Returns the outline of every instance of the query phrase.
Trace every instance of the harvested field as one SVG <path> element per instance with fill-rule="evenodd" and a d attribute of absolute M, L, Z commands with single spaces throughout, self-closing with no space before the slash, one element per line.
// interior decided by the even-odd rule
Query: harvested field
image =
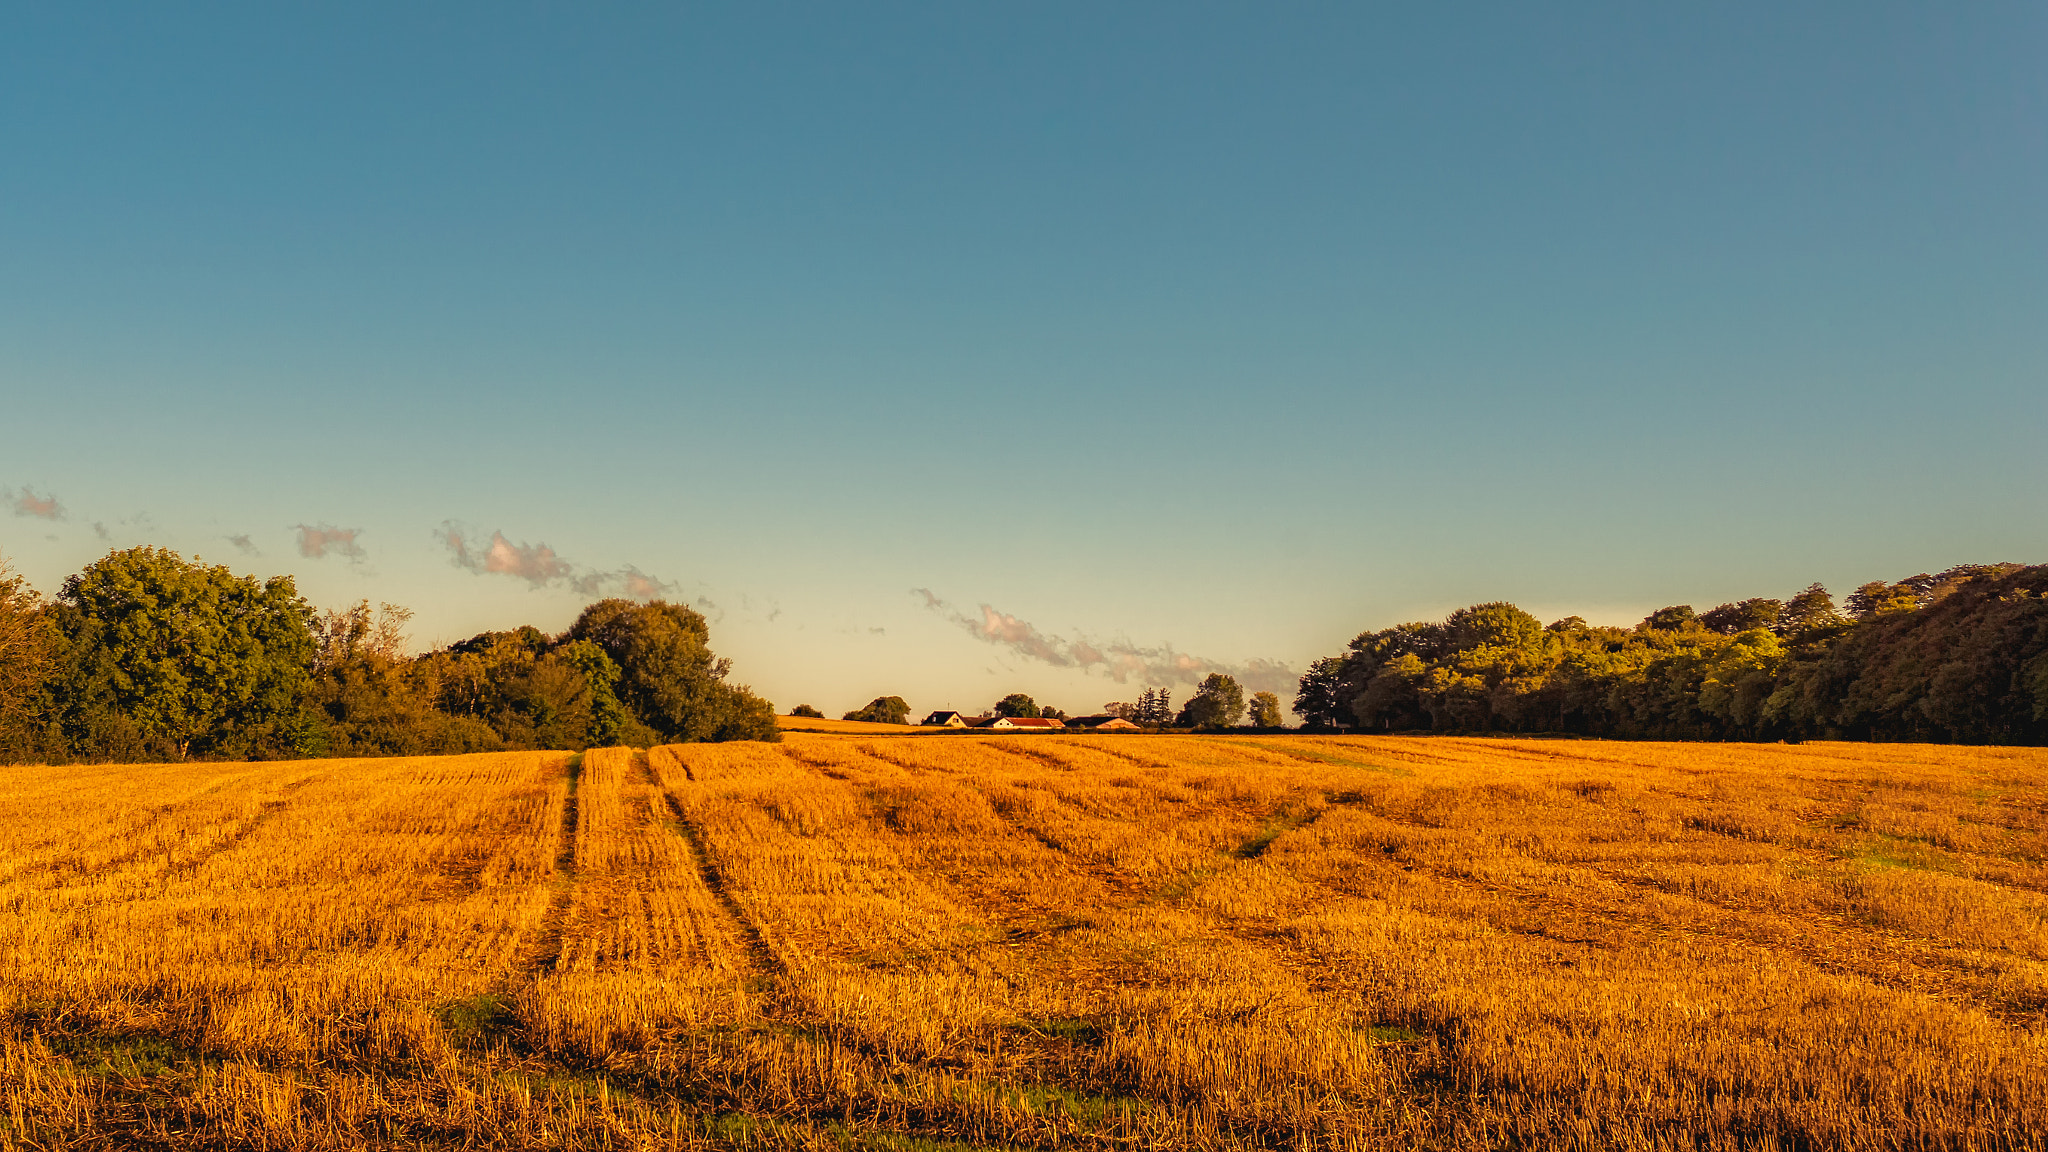
<path fill-rule="evenodd" d="M 942 733 L 833 722 L 781 743 L 298 763 L 0 768 L 0 1146 L 222 1148 L 1063 1148 L 2030 1148 L 2048 1146 L 2048 750 L 1840 744 L 1781 746 L 1439 738 Z"/>

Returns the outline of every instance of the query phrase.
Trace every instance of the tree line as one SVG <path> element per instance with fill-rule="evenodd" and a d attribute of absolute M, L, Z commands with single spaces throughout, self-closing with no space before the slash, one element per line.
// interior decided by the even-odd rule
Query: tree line
<path fill-rule="evenodd" d="M 1341 654 L 1316 661 L 1302 678 L 1294 710 L 1312 728 L 1548 732 L 1674 739 L 1861 739 L 2034 744 L 2048 736 L 2048 566 L 1972 565 L 1861 586 L 1840 605 L 1817 583 L 1787 600 L 1753 598 L 1698 612 L 1686 604 L 1659 609 L 1632 628 L 1591 626 L 1576 616 L 1545 625 L 1512 604 L 1497 601 L 1461 609 L 1440 622 L 1410 623 L 1357 635 Z"/>
<path fill-rule="evenodd" d="M 608 599 L 589 605 L 565 632 L 551 635 L 531 626 L 484 634 L 420 655 L 406 653 L 407 610 L 390 604 L 318 612 L 299 595 L 288 575 L 261 581 L 157 547 L 114 551 L 69 579 L 48 602 L 0 563 L 0 760 L 50 762 L 409 755 L 744 739 L 779 740 L 772 704 L 726 680 L 731 665 L 711 652 L 704 616 L 684 605 Z"/>
<path fill-rule="evenodd" d="M 1170 688 L 1144 688 L 1137 702 L 1111 702 L 1104 705 L 1101 712 L 1147 728 L 1213 730 L 1239 726 L 1271 728 L 1282 725 L 1277 694 L 1261 690 L 1247 700 L 1237 680 L 1225 674 L 1210 673 L 1177 713 L 1172 709 Z M 906 725 L 910 722 L 911 708 L 901 696 L 879 696 L 865 706 L 843 713 L 842 720 Z M 1013 692 L 996 702 L 989 715 L 1016 718 L 1045 718 L 1064 722 L 1075 719 L 1057 707 L 1039 704 L 1027 693 Z M 789 714 L 799 717 L 822 718 L 822 713 L 810 705 L 799 705 Z"/>

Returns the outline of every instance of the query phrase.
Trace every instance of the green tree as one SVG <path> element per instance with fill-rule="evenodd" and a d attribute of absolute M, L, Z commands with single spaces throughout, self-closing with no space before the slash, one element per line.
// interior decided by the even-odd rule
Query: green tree
<path fill-rule="evenodd" d="M 619 700 L 615 690 L 622 670 L 594 641 L 574 640 L 562 645 L 550 654 L 584 676 L 590 694 L 588 747 L 614 747 L 634 729 L 640 726 Z"/>
<path fill-rule="evenodd" d="M 909 706 L 901 697 L 891 695 L 876 698 L 862 708 L 845 713 L 842 718 L 849 721 L 895 724 L 907 724 L 909 720 Z"/>
<path fill-rule="evenodd" d="M 812 705 L 806 704 L 800 704 L 791 709 L 789 715 L 793 717 L 814 718 L 823 718 L 824 714 Z"/>
<path fill-rule="evenodd" d="M 1162 687 L 1142 690 L 1133 722 L 1150 727 L 1163 727 L 1172 722 L 1174 715 L 1171 703 L 1171 693 L 1169 689 Z"/>
<path fill-rule="evenodd" d="M 1269 728 L 1282 726 L 1282 717 L 1277 694 L 1269 691 L 1261 691 L 1253 694 L 1250 701 L 1248 723 L 1254 727 Z"/>
<path fill-rule="evenodd" d="M 565 635 L 566 640 L 587 640 L 598 646 L 620 669 L 615 692 L 620 702 L 659 739 L 677 742 L 780 739 L 772 706 L 745 687 L 724 683 L 731 663 L 714 655 L 708 645 L 708 626 L 702 615 L 687 606 L 656 600 L 641 604 L 613 597 L 588 606 Z"/>
<path fill-rule="evenodd" d="M 1923 574 L 1894 584 L 1878 581 L 1869 582 L 1859 587 L 1845 599 L 1844 605 L 1850 617 L 1858 621 L 1864 621 L 1879 616 L 1899 612 L 1916 610 L 1922 606 L 1925 588 L 1932 583 L 1933 577 Z"/>
<path fill-rule="evenodd" d="M 53 639 L 38 596 L 14 571 L 4 556 L 0 556 L 0 760 L 29 758 L 39 746 L 39 725 L 43 689 L 52 667 Z"/>
<path fill-rule="evenodd" d="M 1778 635 L 1798 643 L 1809 643 L 1826 639 L 1841 632 L 1849 623 L 1837 610 L 1832 596 L 1822 584 L 1815 582 L 1793 597 L 1786 605 L 1774 629 Z"/>
<path fill-rule="evenodd" d="M 1538 644 L 1543 636 L 1543 626 L 1534 617 L 1508 602 L 1492 602 L 1473 606 L 1453 612 L 1442 626 L 1450 647 L 1460 651 L 1481 647 L 1523 649 Z"/>
<path fill-rule="evenodd" d="M 1183 707 L 1176 722 L 1180 726 L 1204 729 L 1212 729 L 1235 725 L 1245 713 L 1245 701 L 1242 688 L 1234 678 L 1219 672 L 1208 675 Z"/>
<path fill-rule="evenodd" d="M 452 714 L 439 706 L 434 677 L 422 673 L 437 666 L 439 655 L 414 659 L 407 657 L 405 629 L 411 611 L 386 602 L 373 614 L 366 600 L 344 610 L 325 613 L 316 629 L 317 646 L 309 698 L 323 718 L 324 752 L 335 756 L 433 755 L 504 749 L 505 740 L 478 716 Z"/>
<path fill-rule="evenodd" d="M 1666 631 L 1680 631 L 1696 623 L 1698 617 L 1691 605 L 1679 605 L 1660 609 L 1647 616 L 1640 626 L 1645 630 Z"/>
<path fill-rule="evenodd" d="M 1006 717 L 1037 717 L 1041 715 L 1041 711 L 1031 696 L 1023 693 L 1011 693 L 1000 700 L 994 707 L 994 715 Z"/>
<path fill-rule="evenodd" d="M 1722 604 L 1700 615 L 1699 623 L 1708 630 L 1727 635 L 1734 635 L 1757 628 L 1774 629 L 1784 611 L 1784 604 L 1776 599 L 1752 598 L 1738 602 Z"/>
<path fill-rule="evenodd" d="M 1308 726 L 1316 728 L 1349 727 L 1358 723 L 1351 710 L 1350 695 L 1345 683 L 1346 657 L 1324 657 L 1314 661 L 1300 679 L 1292 709 Z"/>
<path fill-rule="evenodd" d="M 65 648 L 60 688 L 67 736 L 75 751 L 90 755 L 134 750 L 179 758 L 304 754 L 317 749 L 318 722 L 305 707 L 315 646 L 312 609 L 297 594 L 291 578 L 280 576 L 262 582 L 158 548 L 142 547 L 112 553 L 66 581 L 58 597 L 56 617 Z M 100 733 L 125 738 L 131 747 L 101 748 Z"/>

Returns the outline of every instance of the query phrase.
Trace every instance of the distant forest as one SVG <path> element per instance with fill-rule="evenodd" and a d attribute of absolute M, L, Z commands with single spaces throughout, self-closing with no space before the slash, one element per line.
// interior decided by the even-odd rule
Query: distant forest
<path fill-rule="evenodd" d="M 528 627 L 482 634 L 424 655 L 406 655 L 407 610 L 390 604 L 319 613 L 298 595 L 289 576 L 261 582 L 160 548 L 115 551 L 68 580 L 47 603 L 0 563 L 0 761 L 57 762 L 414 755 L 517 749 L 576 749 L 605 745 L 780 738 L 771 704 L 748 690 L 725 682 L 730 664 L 710 651 L 706 620 L 688 606 L 609 599 L 592 604 L 559 636 Z"/>
<path fill-rule="evenodd" d="M 1294 710 L 1310 727 L 1381 731 L 1417 730 L 1579 734 L 1670 739 L 1833 739 L 2040 743 L 2048 739 L 2048 568 L 1992 563 L 1862 585 L 1839 606 L 1819 583 L 1784 601 L 1756 598 L 1697 612 L 1686 604 L 1657 610 L 1633 628 L 1595 627 L 1575 616 L 1546 625 L 1510 603 L 1489 603 L 1461 609 L 1440 622 L 1406 624 L 1358 635 L 1342 654 L 1317 661 L 1303 677 Z"/>

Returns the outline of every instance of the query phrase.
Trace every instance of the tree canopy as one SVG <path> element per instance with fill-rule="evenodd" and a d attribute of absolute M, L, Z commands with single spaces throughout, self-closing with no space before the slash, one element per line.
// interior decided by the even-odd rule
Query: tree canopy
<path fill-rule="evenodd" d="M 1280 727 L 1283 721 L 1278 695 L 1269 691 L 1261 691 L 1253 694 L 1248 706 L 1248 725 L 1255 727 L 1265 728 Z"/>
<path fill-rule="evenodd" d="M 1211 673 L 1201 682 L 1196 691 L 1183 706 L 1176 723 L 1180 726 L 1204 729 L 1212 729 L 1235 725 L 1245 713 L 1244 691 L 1234 678 L 1220 673 Z"/>
<path fill-rule="evenodd" d="M 314 653 L 314 612 L 284 575 L 260 582 L 161 548 L 140 547 L 112 553 L 66 581 L 56 600 L 55 625 L 60 635 L 58 682 L 59 722 L 68 743 L 109 741 L 143 754 L 215 757 L 304 754 L 317 749 L 316 724 L 305 705 Z"/>
<path fill-rule="evenodd" d="M 895 724 L 907 724 L 909 720 L 909 706 L 900 696 L 879 696 L 863 707 L 843 714 L 843 720 Z"/>
<path fill-rule="evenodd" d="M 38 697 L 50 667 L 54 645 L 50 628 L 40 609 L 39 598 L 23 579 L 14 573 L 6 558 L 0 555 L 0 759 L 26 757 L 39 746 L 36 729 Z"/>
<path fill-rule="evenodd" d="M 730 665 L 710 652 L 704 618 L 685 606 L 609 600 L 593 604 L 559 637 L 529 626 L 477 636 L 422 655 L 407 654 L 405 608 L 364 603 L 319 615 L 298 596 L 288 576 L 259 581 L 160 548 L 117 550 L 67 581 L 54 603 L 43 604 L 15 578 L 0 573 L 0 757 L 53 760 L 124 760 L 329 755 L 411 755 L 491 750 L 742 739 L 779 740 L 772 706 L 744 687 L 725 683 Z"/>
<path fill-rule="evenodd" d="M 617 697 L 663 741 L 678 742 L 779 739 L 772 706 L 745 687 L 723 683 L 731 663 L 714 655 L 708 646 L 708 626 L 703 616 L 689 607 L 657 600 L 641 603 L 615 598 L 589 605 L 566 634 L 569 640 L 592 642 L 618 666 Z"/>
<path fill-rule="evenodd" d="M 1302 677 L 1294 710 L 1313 726 L 1388 730 L 1548 731 L 1672 738 L 1787 738 L 1824 737 L 2032 742 L 2048 737 L 2048 568 L 2007 565 L 1961 565 L 1938 574 L 1863 585 L 1840 612 L 1828 590 L 1816 583 L 1785 601 L 1755 597 L 1697 613 L 1685 605 L 1657 610 L 1633 628 L 1591 627 L 1575 616 L 1532 631 L 1533 619 L 1508 605 L 1490 604 L 1459 611 L 1442 623 L 1411 623 L 1357 635 L 1342 654 L 1316 661 Z"/>
<path fill-rule="evenodd" d="M 994 715 L 1014 718 L 1023 717 L 1037 717 L 1041 715 L 1041 710 L 1030 695 L 1022 693 L 1012 693 L 999 700 L 994 707 Z"/>

